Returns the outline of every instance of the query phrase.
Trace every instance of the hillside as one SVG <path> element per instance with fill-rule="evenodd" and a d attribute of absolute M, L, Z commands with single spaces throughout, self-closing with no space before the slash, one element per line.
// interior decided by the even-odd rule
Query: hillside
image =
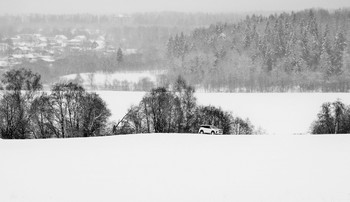
<path fill-rule="evenodd" d="M 343 135 L 315 136 L 223 136 L 172 134 L 150 134 L 78 139 L 58 139 L 19 141 L 0 140 L 0 188 L 1 192 L 0 201 L 29 202 L 43 201 L 48 202 L 98 201 L 151 202 L 168 202 L 218 201 L 222 202 L 245 201 L 279 202 L 283 201 L 334 202 L 350 200 L 350 176 L 349 172 L 350 166 L 350 136 Z"/>
<path fill-rule="evenodd" d="M 187 77 L 192 83 L 211 91 L 272 92 L 299 91 L 345 92 L 350 90 L 349 80 L 350 76 L 350 51 L 349 47 L 350 33 L 350 13 L 348 9 L 334 11 L 320 10 L 307 10 L 298 12 L 284 13 L 267 16 L 257 15 L 250 15 L 238 23 L 230 23 L 224 22 L 213 24 L 207 28 L 197 28 L 190 35 L 182 34 L 174 35 L 169 40 L 167 46 L 167 55 L 172 68 L 171 74 L 174 75 L 174 71 Z"/>

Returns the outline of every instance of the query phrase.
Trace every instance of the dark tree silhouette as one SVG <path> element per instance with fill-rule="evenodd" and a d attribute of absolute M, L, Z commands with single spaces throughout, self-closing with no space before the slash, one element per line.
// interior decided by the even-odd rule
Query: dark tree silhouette
<path fill-rule="evenodd" d="M 124 57 L 123 52 L 121 48 L 118 48 L 117 53 L 117 62 L 120 63 L 124 61 Z"/>
<path fill-rule="evenodd" d="M 0 120 L 1 134 L 2 138 L 15 139 L 20 139 L 27 138 L 31 137 L 32 133 L 31 122 L 31 117 L 36 113 L 30 110 L 33 103 L 35 94 L 39 91 L 42 87 L 40 80 L 40 75 L 34 73 L 29 70 L 23 69 L 14 69 L 5 73 L 1 81 L 3 84 L 5 91 L 0 101 Z"/>
<path fill-rule="evenodd" d="M 339 100 L 336 101 L 332 103 L 324 103 L 321 108 L 321 110 L 318 114 L 318 117 L 316 121 L 312 124 L 311 129 L 311 133 L 314 134 L 341 134 L 350 133 L 350 123 L 349 125 L 350 117 L 350 107 L 346 105 Z"/>

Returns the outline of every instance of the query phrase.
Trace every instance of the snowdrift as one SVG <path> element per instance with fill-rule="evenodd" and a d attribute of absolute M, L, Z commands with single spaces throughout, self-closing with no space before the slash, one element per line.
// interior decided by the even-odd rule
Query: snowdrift
<path fill-rule="evenodd" d="M 77 139 L 19 140 L 0 140 L 0 191 L 0 201 L 39 202 L 113 201 L 134 202 L 201 202 L 264 201 L 269 202 L 296 201 L 350 201 L 350 136 L 345 135 L 303 136 L 285 136 L 281 135 L 259 136 L 224 136 L 173 134 L 145 134 L 143 135 L 133 135 Z"/>

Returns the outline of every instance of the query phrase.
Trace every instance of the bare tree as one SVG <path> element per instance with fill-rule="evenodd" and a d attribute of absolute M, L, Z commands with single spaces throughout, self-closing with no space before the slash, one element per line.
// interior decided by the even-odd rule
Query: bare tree
<path fill-rule="evenodd" d="M 3 138 L 7 138 L 11 139 L 16 138 L 27 138 L 31 136 L 32 132 L 30 126 L 31 125 L 30 121 L 33 114 L 30 110 L 33 101 L 36 94 L 42 87 L 40 80 L 40 75 L 34 73 L 29 70 L 23 69 L 14 69 L 7 72 L 3 75 L 2 82 L 6 91 L 5 92 L 1 100 L 0 114 L 1 124 L 1 135 Z"/>

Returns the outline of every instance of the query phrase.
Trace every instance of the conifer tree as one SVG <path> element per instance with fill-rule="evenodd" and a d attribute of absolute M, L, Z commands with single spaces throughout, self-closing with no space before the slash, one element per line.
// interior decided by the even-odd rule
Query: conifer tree
<path fill-rule="evenodd" d="M 123 52 L 121 48 L 118 48 L 117 53 L 117 62 L 119 63 L 123 62 L 124 58 Z"/>

